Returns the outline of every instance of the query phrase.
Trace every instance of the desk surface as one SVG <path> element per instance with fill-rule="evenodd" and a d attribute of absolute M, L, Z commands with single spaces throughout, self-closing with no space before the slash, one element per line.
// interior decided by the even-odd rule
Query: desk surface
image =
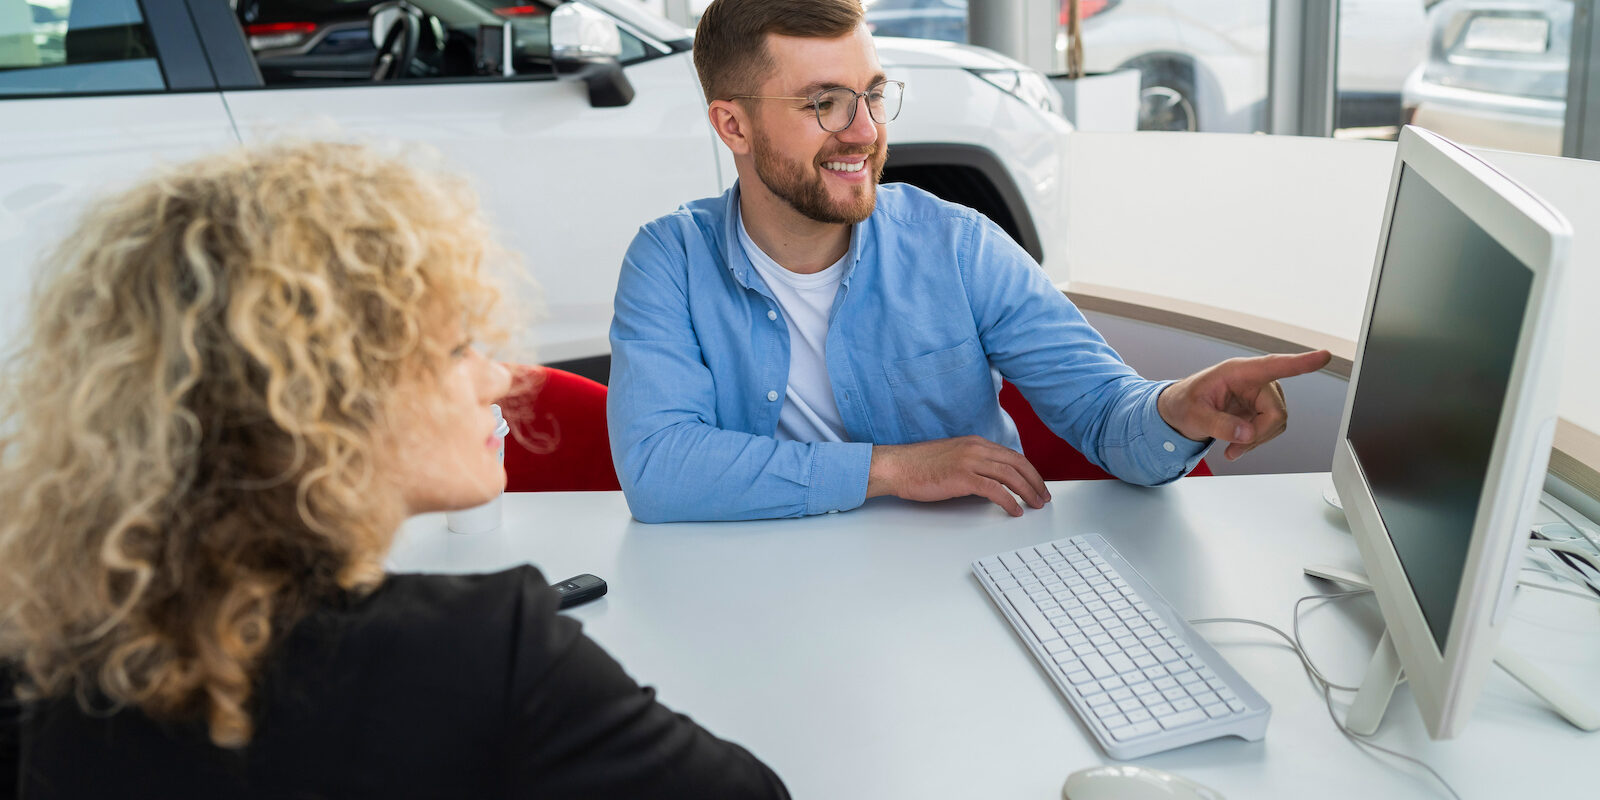
<path fill-rule="evenodd" d="M 1069 771 L 1109 761 L 968 572 L 971 560 L 1016 547 L 1085 532 L 1102 533 L 1176 608 L 1191 618 L 1241 615 L 1289 629 L 1293 600 L 1329 588 L 1300 573 L 1307 562 L 1359 568 L 1357 552 L 1340 514 L 1321 500 L 1327 474 L 1196 478 L 1154 490 L 1108 481 L 1051 484 L 1054 502 L 1017 520 L 977 499 L 924 505 L 880 497 L 855 511 L 806 519 L 737 523 L 645 525 L 632 520 L 620 493 L 511 494 L 505 498 L 505 526 L 489 535 L 447 534 L 440 514 L 408 521 L 390 557 L 396 571 L 488 571 L 532 561 L 554 580 L 589 571 L 608 580 L 611 595 L 572 613 L 640 682 L 656 686 L 663 702 L 751 749 L 781 775 L 797 798 L 1054 798 Z M 1265 741 L 1218 740 L 1142 759 L 1138 763 L 1179 772 L 1236 798 L 1444 796 L 1415 767 L 1388 767 L 1342 739 L 1291 652 L 1268 632 L 1232 624 L 1202 626 L 1201 630 L 1275 708 Z M 1375 741 L 1428 762 L 1469 799 L 1591 787 L 1600 738 L 1566 726 L 1503 673 L 1495 672 L 1460 739 L 1430 742 L 1408 693 L 1402 686 Z M 1589 602 L 1546 593 L 1523 592 L 1507 641 L 1595 704 L 1600 701 L 1600 616 Z M 1306 613 L 1301 634 L 1318 666 L 1338 683 L 1357 684 L 1380 630 L 1375 602 L 1359 597 Z"/>

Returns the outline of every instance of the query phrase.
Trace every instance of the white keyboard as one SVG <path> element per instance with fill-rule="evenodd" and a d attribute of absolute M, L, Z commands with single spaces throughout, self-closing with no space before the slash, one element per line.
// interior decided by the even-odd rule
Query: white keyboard
<path fill-rule="evenodd" d="M 1100 535 L 1088 534 L 1011 551 L 973 562 L 973 572 L 1107 753 L 1116 759 L 1130 759 L 1222 736 L 1259 740 L 1264 736 L 1271 707 Z"/>

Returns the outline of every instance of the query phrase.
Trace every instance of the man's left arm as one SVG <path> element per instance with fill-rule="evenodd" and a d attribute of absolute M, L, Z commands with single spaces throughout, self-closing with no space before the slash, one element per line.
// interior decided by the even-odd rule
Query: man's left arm
<path fill-rule="evenodd" d="M 1281 395 L 1268 380 L 1252 393 L 1249 380 L 1283 371 L 1288 365 L 1278 364 L 1265 372 L 1229 361 L 1179 382 L 1144 380 L 1123 361 L 1039 267 L 994 224 L 981 217 L 975 221 L 968 247 L 963 248 L 963 275 L 984 348 L 992 362 L 1008 380 L 1016 384 L 1045 423 L 1092 462 L 1125 481 L 1151 486 L 1169 482 L 1189 472 L 1206 452 L 1213 436 L 1234 443 L 1226 453 L 1230 459 L 1280 433 L 1283 426 L 1270 418 L 1273 395 L 1281 412 Z M 1253 437 L 1241 451 L 1235 437 L 1240 420 L 1248 423 Z M 1240 418 L 1242 405 L 1268 416 L 1255 423 Z M 1226 402 L 1230 391 L 1240 402 Z"/>

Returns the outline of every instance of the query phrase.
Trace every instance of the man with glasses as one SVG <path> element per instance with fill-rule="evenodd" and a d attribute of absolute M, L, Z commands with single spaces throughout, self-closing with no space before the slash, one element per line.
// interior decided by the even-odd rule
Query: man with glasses
<path fill-rule="evenodd" d="M 1051 498 L 1042 478 L 1020 452 L 1016 428 L 998 405 L 999 375 L 1015 383 L 1049 426 L 1096 463 L 1126 481 L 1152 485 L 1172 481 L 1192 469 L 1214 437 L 1231 442 L 1226 455 L 1233 458 L 1281 433 L 1287 416 L 1276 380 L 1323 367 L 1328 353 L 1234 359 L 1175 383 L 1145 381 L 1124 364 L 1023 250 L 985 217 L 906 185 L 877 186 L 887 155 L 887 125 L 900 111 L 905 84 L 882 72 L 859 0 L 714 0 L 698 24 L 694 56 L 714 130 L 733 155 L 739 181 L 721 197 L 698 200 L 642 227 L 625 257 L 616 295 L 608 414 L 614 463 L 634 517 L 646 522 L 787 517 L 846 510 L 885 493 L 923 502 L 979 494 L 1020 516 L 1020 500 L 1037 509 Z"/>

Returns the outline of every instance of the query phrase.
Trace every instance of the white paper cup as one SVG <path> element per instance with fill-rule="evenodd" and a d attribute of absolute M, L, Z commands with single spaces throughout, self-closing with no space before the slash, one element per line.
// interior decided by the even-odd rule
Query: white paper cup
<path fill-rule="evenodd" d="M 446 513 L 447 527 L 451 532 L 461 534 L 473 534 L 490 532 L 499 528 L 502 520 L 501 499 L 503 492 L 482 505 Z M 498 422 L 495 432 L 501 440 L 498 456 L 502 467 L 504 462 L 504 438 L 509 434 L 509 426 L 503 419 L 498 404 L 491 407 Z"/>

